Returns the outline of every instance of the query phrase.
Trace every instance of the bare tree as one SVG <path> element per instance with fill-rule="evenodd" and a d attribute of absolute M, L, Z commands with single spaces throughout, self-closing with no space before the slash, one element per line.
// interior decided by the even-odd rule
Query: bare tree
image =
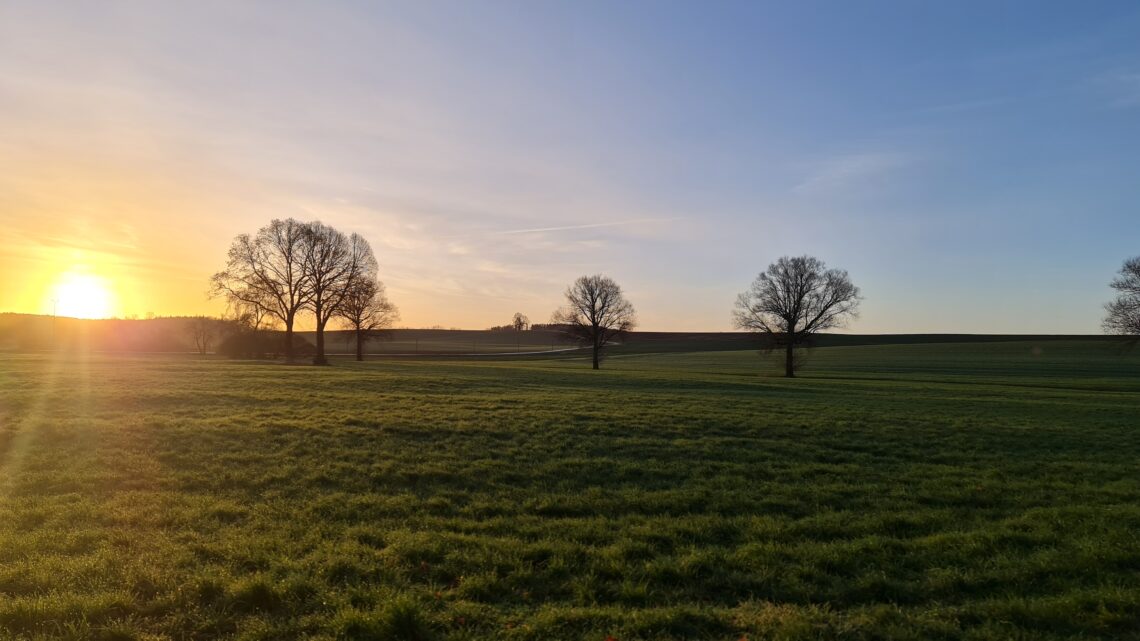
<path fill-rule="evenodd" d="M 344 322 L 345 327 L 353 331 L 356 339 L 356 361 L 363 361 L 363 345 L 369 340 L 376 337 L 381 330 L 388 328 L 400 317 L 396 307 L 388 300 L 383 282 L 363 279 L 354 282 L 338 307 L 337 314 Z"/>
<path fill-rule="evenodd" d="M 765 334 L 774 344 L 785 348 L 785 376 L 794 378 L 796 367 L 795 348 L 804 344 L 817 332 L 842 326 L 846 319 L 857 315 L 860 292 L 851 282 L 846 271 L 827 268 L 823 262 L 813 257 L 781 257 L 756 278 L 749 290 L 738 296 L 733 315 L 736 328 Z"/>
<path fill-rule="evenodd" d="M 515 312 L 511 325 L 515 331 L 524 331 L 528 329 L 530 325 L 528 317 L 520 312 Z"/>
<path fill-rule="evenodd" d="M 215 320 L 206 316 L 197 316 L 187 320 L 187 332 L 191 339 L 199 355 L 204 356 L 207 354 L 216 335 L 217 326 Z"/>
<path fill-rule="evenodd" d="M 304 268 L 308 236 L 307 225 L 291 218 L 284 220 L 275 219 L 252 236 L 244 233 L 235 238 L 229 250 L 226 268 L 212 276 L 212 295 L 225 297 L 229 303 L 258 309 L 266 315 L 280 321 L 285 326 L 285 340 L 284 351 L 287 361 L 293 362 L 293 340 L 294 322 L 299 312 L 308 304 L 312 294 L 312 286 Z"/>
<path fill-rule="evenodd" d="M 1103 323 L 1105 333 L 1122 335 L 1131 337 L 1129 343 L 1134 346 L 1140 339 L 1140 255 L 1125 261 L 1116 278 L 1109 285 L 1118 292 L 1116 299 L 1104 306 L 1107 313 Z"/>
<path fill-rule="evenodd" d="M 592 369 L 599 369 L 603 351 L 613 340 L 631 330 L 636 324 L 635 309 L 623 296 L 620 286 L 610 278 L 600 275 L 579 277 L 565 292 L 567 305 L 553 314 L 552 323 L 565 325 L 567 332 L 581 343 L 592 347 Z"/>
<path fill-rule="evenodd" d="M 357 284 L 375 279 L 377 264 L 369 243 L 357 234 L 347 235 L 317 221 L 308 225 L 306 234 L 308 238 L 304 262 L 304 270 L 311 288 L 308 307 L 314 314 L 316 326 L 316 353 L 313 362 L 319 365 L 327 364 L 325 349 L 325 328 L 329 320 L 337 314 L 339 307 Z"/>

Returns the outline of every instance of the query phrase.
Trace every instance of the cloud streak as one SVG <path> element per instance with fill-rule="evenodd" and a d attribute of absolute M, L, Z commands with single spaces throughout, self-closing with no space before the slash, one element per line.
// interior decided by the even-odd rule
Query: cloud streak
<path fill-rule="evenodd" d="M 914 110 L 913 113 L 920 114 L 946 114 L 966 112 L 1001 106 L 1010 102 L 1010 98 L 1006 97 L 994 97 L 952 102 L 925 107 Z"/>
<path fill-rule="evenodd" d="M 1109 85 L 1114 96 L 1110 102 L 1110 107 L 1123 109 L 1140 107 L 1140 72 L 1116 73 L 1106 79 L 1106 83 Z"/>
<path fill-rule="evenodd" d="M 670 222 L 681 219 L 678 217 L 669 217 L 667 218 L 647 218 L 601 223 L 536 228 L 509 230 L 496 232 L 492 235 L 511 235 L 568 231 L 635 225 L 636 224 L 648 224 Z"/>
<path fill-rule="evenodd" d="M 912 155 L 896 152 L 867 152 L 835 156 L 818 164 L 814 173 L 793 187 L 792 191 L 799 194 L 808 194 L 828 192 L 875 180 L 881 180 L 889 174 L 910 164 L 913 160 Z"/>

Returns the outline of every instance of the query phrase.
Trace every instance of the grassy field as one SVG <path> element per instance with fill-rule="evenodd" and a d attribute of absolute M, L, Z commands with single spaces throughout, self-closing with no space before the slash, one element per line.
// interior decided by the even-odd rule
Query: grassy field
<path fill-rule="evenodd" d="M 562 333 L 545 331 L 526 331 L 522 332 L 475 330 L 419 330 L 400 329 L 387 331 L 382 338 L 366 343 L 366 352 L 372 354 L 479 354 L 547 352 L 575 347 Z M 331 351 L 347 354 L 355 353 L 354 335 L 350 332 L 330 332 L 327 345 Z M 302 331 L 301 335 L 311 343 L 315 342 L 315 333 Z"/>
<path fill-rule="evenodd" d="M 596 373 L 576 359 L 504 361 L 382 360 L 320 368 L 171 357 L 0 355 L 0 639 L 617 639 L 1035 639 L 1140 638 L 1140 354 L 1120 355 L 1104 342 L 1007 343 L 833 347 L 816 350 L 802 379 L 783 380 L 753 352 L 617 355 Z"/>
<path fill-rule="evenodd" d="M 366 343 L 366 353 L 377 355 L 450 355 L 535 353 L 540 356 L 551 351 L 568 351 L 579 346 L 562 332 L 546 330 L 522 331 L 396 329 L 385 332 L 382 338 Z M 677 352 L 736 351 L 756 349 L 759 345 L 756 335 L 745 332 L 645 332 L 635 331 L 622 338 L 611 350 L 614 354 L 631 354 Z M 819 347 L 979 342 L 1029 342 L 1041 346 L 1078 339 L 1084 342 L 1111 342 L 1114 338 L 1107 336 L 1089 337 L 981 335 L 933 335 L 911 334 L 877 335 L 823 334 L 815 337 Z M 351 332 L 330 331 L 326 340 L 330 353 L 353 354 L 356 347 Z M 315 332 L 299 332 L 308 342 L 315 343 Z"/>

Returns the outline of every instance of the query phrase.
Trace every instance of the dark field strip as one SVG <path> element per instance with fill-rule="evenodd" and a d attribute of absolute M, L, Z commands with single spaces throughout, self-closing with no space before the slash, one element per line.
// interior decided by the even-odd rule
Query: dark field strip
<path fill-rule="evenodd" d="M 621 356 L 594 373 L 575 360 L 503 362 L 346 361 L 322 368 L 168 358 L 0 357 L 0 638 L 83 639 L 965 639 L 1138 638 L 1140 613 L 1140 356 L 1119 354 L 1100 343 L 1060 342 L 1044 347 L 1030 343 L 842 347 L 818 349 L 803 379 L 769 377 L 771 366 L 749 352 Z"/>

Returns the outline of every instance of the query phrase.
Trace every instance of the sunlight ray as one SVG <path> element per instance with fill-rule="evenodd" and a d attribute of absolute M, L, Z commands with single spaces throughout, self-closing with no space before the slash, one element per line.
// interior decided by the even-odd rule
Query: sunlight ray
<path fill-rule="evenodd" d="M 42 373 L 28 371 L 26 380 L 40 381 L 38 388 L 30 391 L 28 404 L 11 416 L 12 434 L 0 451 L 0 493 L 7 494 L 16 482 L 23 468 L 24 460 L 31 449 L 36 438 L 39 425 L 49 419 L 50 408 L 60 403 L 60 392 L 66 387 L 61 383 L 64 376 L 66 355 L 60 351 L 45 359 L 35 358 L 25 361 L 29 369 L 42 368 Z"/>

